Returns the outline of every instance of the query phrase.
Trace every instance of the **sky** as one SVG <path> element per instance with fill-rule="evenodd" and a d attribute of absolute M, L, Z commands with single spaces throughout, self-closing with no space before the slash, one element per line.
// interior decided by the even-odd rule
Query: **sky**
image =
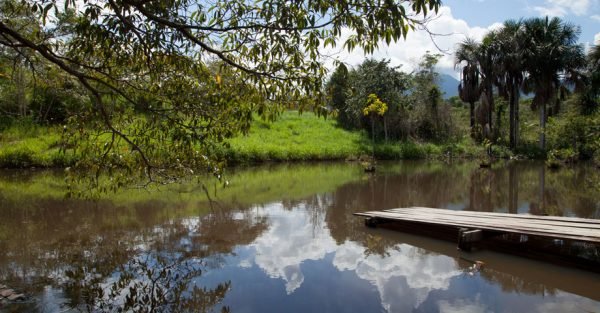
<path fill-rule="evenodd" d="M 595 44 L 600 44 L 600 0 L 445 0 L 436 18 L 431 21 L 428 26 L 430 31 L 439 35 L 432 38 L 429 34 L 423 31 L 412 32 L 408 34 L 407 39 L 390 45 L 380 44 L 380 48 L 371 56 L 376 59 L 389 59 L 392 65 L 402 65 L 402 70 L 410 72 L 417 66 L 420 57 L 428 51 L 443 54 L 438 65 L 438 71 L 458 77 L 458 73 L 454 69 L 453 53 L 457 44 L 468 37 L 480 40 L 489 30 L 499 27 L 505 20 L 534 17 L 553 16 L 559 17 L 563 20 L 581 27 L 581 32 L 579 40 L 586 48 Z M 343 51 L 336 55 L 340 60 L 354 66 L 359 64 L 366 58 L 362 50 L 356 50 L 350 53 Z"/>

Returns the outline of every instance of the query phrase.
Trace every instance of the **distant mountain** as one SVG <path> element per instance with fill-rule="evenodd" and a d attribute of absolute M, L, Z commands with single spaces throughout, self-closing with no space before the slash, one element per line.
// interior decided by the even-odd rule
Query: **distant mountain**
<path fill-rule="evenodd" d="M 447 74 L 440 74 L 439 78 L 440 78 L 439 86 L 443 94 L 443 99 L 447 99 L 453 96 L 457 96 L 458 94 L 458 90 L 459 80 Z"/>

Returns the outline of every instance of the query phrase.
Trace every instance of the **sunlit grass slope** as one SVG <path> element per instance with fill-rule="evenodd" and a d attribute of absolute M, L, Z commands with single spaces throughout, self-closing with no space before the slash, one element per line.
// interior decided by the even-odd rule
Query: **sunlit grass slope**
<path fill-rule="evenodd" d="M 28 120 L 22 120 L 5 129 L 0 132 L 0 167 L 9 168 L 42 167 L 63 167 L 71 165 L 75 163 L 75 159 L 72 153 L 64 153 L 60 151 L 61 137 L 62 128 L 39 126 Z"/>
<path fill-rule="evenodd" d="M 253 123 L 249 134 L 245 136 L 239 136 L 228 141 L 231 146 L 227 151 L 226 158 L 233 162 L 241 162 L 271 160 L 281 161 L 296 160 L 321 160 L 342 159 L 352 155 L 357 155 L 361 153 L 364 136 L 363 132 L 353 132 L 337 127 L 337 122 L 331 118 L 318 118 L 312 113 L 299 114 L 294 111 L 287 111 L 277 121 L 272 123 L 263 121 L 258 118 Z"/>
<path fill-rule="evenodd" d="M 225 149 L 225 158 L 232 163 L 244 163 L 262 161 L 322 160 L 331 160 L 358 157 L 362 155 L 370 155 L 372 150 L 371 140 L 365 131 L 349 131 L 338 126 L 335 119 L 318 117 L 311 113 L 299 114 L 295 111 L 287 111 L 276 121 L 271 123 L 262 121 L 257 118 L 253 123 L 249 134 L 229 140 L 230 148 Z M 456 142 L 440 143 L 421 143 L 413 141 L 402 141 L 378 142 L 375 147 L 375 154 L 377 158 L 391 160 L 436 158 L 449 155 L 467 157 L 476 155 L 480 149 L 468 138 Z"/>

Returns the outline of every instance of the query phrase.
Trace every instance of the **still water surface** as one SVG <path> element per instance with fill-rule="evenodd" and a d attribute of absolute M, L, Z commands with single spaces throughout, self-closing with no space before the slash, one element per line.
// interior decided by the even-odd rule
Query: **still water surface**
<path fill-rule="evenodd" d="M 356 165 L 343 163 L 275 165 L 233 170 L 227 176 L 229 187 L 207 183 L 211 202 L 197 185 L 174 186 L 156 191 L 127 191 L 96 201 L 64 200 L 64 177 L 59 172 L 0 172 L 0 282 L 28 295 L 27 302 L 19 304 L 0 304 L 0 312 L 117 312 L 123 309 L 131 311 L 210 312 L 600 312 L 600 275 L 486 251 L 463 253 L 456 250 L 455 244 L 387 230 L 366 228 L 360 218 L 352 216 L 352 212 L 410 206 L 427 206 L 447 209 L 539 214 L 600 218 L 600 174 L 592 167 L 584 165 L 557 171 L 548 171 L 539 163 L 513 163 L 490 170 L 482 170 L 472 163 L 449 164 L 417 162 L 385 163 L 375 175 L 367 175 Z M 472 268 L 475 261 L 486 262 L 482 271 Z"/>

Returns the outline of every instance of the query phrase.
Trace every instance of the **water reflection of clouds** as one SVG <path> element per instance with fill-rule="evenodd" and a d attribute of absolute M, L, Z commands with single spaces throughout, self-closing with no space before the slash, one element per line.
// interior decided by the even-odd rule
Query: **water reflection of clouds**
<path fill-rule="evenodd" d="M 447 290 L 452 278 L 461 274 L 457 269 L 455 260 L 446 256 L 424 253 L 418 248 L 407 245 L 399 245 L 388 251 L 387 256 L 375 255 L 365 256 L 365 248 L 353 242 L 346 242 L 339 246 L 333 260 L 334 266 L 340 270 L 346 270 L 355 271 L 358 277 L 370 282 L 377 287 L 384 307 L 389 311 L 401 311 L 409 309 L 408 302 L 414 308 L 419 306 L 427 297 L 431 290 Z"/>
<path fill-rule="evenodd" d="M 446 300 L 439 300 L 438 305 L 439 312 L 444 313 L 492 313 L 493 311 L 486 308 L 487 307 L 479 302 L 479 296 L 474 301 L 462 299 L 457 299 L 452 301 Z"/>
<path fill-rule="evenodd" d="M 476 282 L 477 287 L 473 288 L 467 287 L 456 279 L 450 286 L 450 290 L 448 294 L 435 294 L 427 300 L 421 309 L 425 311 L 432 310 L 444 313 L 480 313 L 503 312 L 526 312 L 549 313 L 578 312 L 597 312 L 599 303 L 589 299 L 582 298 L 576 295 L 560 291 L 553 294 L 531 296 L 526 294 L 508 292 L 504 292 L 495 284 L 485 281 Z"/>
<path fill-rule="evenodd" d="M 281 204 L 272 204 L 260 209 L 267 211 L 270 217 L 270 227 L 250 245 L 255 249 L 255 257 L 254 262 L 272 278 L 282 278 L 286 283 L 286 292 L 290 294 L 300 287 L 305 279 L 300 267 L 301 263 L 308 260 L 322 260 L 327 253 L 335 251 L 336 244 L 327 231 L 315 231 L 310 219 L 311 216 L 307 210 L 301 206 L 291 211 L 285 210 Z M 247 266 L 247 262 L 243 262 L 240 266 Z"/>
<path fill-rule="evenodd" d="M 598 303 L 590 299 L 585 299 L 575 296 L 571 294 L 559 291 L 556 294 L 554 298 L 542 302 L 538 304 L 533 311 L 538 312 L 551 313 L 574 312 L 598 312 L 599 308 Z"/>
<path fill-rule="evenodd" d="M 270 228 L 251 244 L 255 252 L 254 262 L 271 278 L 279 278 L 284 280 L 287 294 L 291 294 L 305 282 L 300 264 L 308 260 L 323 260 L 328 253 L 334 252 L 333 265 L 338 271 L 354 271 L 358 277 L 371 283 L 377 288 L 383 305 L 389 311 L 414 308 L 424 301 L 431 290 L 447 289 L 451 278 L 461 274 L 454 259 L 445 256 L 423 253 L 420 249 L 407 245 L 398 245 L 385 256 L 377 255 L 365 256 L 365 247 L 353 242 L 346 242 L 338 247 L 326 229 L 315 232 L 310 210 L 302 206 L 290 211 L 277 204 L 262 207 L 270 217 Z M 240 267 L 249 267 L 249 260 L 242 260 Z"/>

